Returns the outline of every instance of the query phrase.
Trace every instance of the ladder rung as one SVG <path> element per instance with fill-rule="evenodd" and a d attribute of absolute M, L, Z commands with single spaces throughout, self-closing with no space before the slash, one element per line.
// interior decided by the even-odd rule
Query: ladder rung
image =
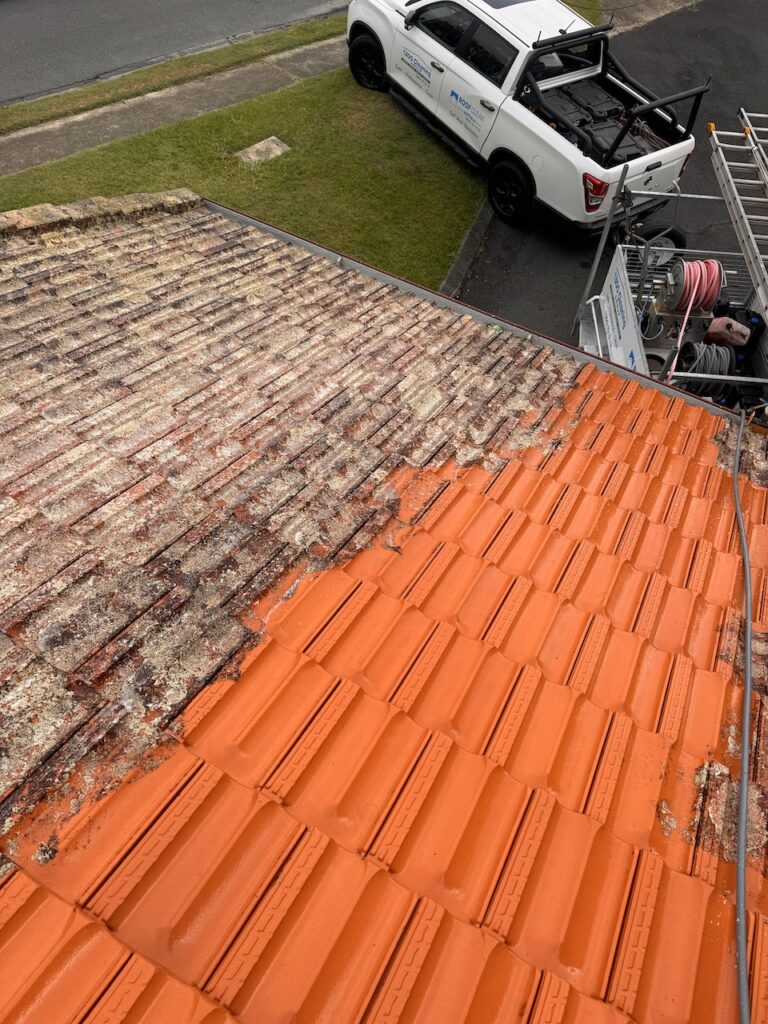
<path fill-rule="evenodd" d="M 741 109 L 738 116 L 743 128 L 741 132 L 712 132 L 710 137 L 713 167 L 746 263 L 746 268 L 762 310 L 768 313 L 768 114 L 752 115 Z"/>

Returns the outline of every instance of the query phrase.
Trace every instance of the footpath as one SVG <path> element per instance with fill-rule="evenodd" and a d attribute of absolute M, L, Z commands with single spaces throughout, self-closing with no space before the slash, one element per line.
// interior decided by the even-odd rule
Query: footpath
<path fill-rule="evenodd" d="M 258 96 L 273 92 L 300 81 L 343 66 L 348 58 L 345 38 L 341 36 L 263 58 L 255 62 L 186 83 L 19 131 L 0 138 L 0 176 L 8 175 L 106 143 L 140 134 L 159 127 L 182 121 Z"/>

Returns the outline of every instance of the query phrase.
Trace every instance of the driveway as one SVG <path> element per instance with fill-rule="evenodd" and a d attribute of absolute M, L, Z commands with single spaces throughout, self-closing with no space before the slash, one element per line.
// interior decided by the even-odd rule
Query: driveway
<path fill-rule="evenodd" d="M 711 121 L 725 129 L 737 127 L 737 108 L 768 112 L 768 76 L 765 71 L 765 39 L 768 32 L 768 4 L 747 0 L 701 0 L 699 6 L 674 13 L 637 29 L 618 35 L 612 44 L 621 61 L 656 92 L 670 94 L 698 85 L 712 75 L 712 88 L 702 104 L 697 130 L 697 150 L 682 181 L 687 192 L 719 194 L 710 160 L 706 124 Z M 536 230 L 519 230 L 494 218 L 458 295 L 461 299 L 477 307 L 565 341 L 571 341 L 570 328 L 597 244 L 595 239 L 579 235 L 557 218 L 543 213 Z M 677 219 L 687 234 L 689 248 L 734 251 L 738 247 L 723 203 L 681 200 Z M 662 223 L 669 213 L 669 206 L 653 220 Z"/>
<path fill-rule="evenodd" d="M 151 0 L 0 0 L 0 104 L 67 88 L 95 78 L 126 71 L 173 54 L 203 49 L 238 35 L 251 34 L 343 8 L 341 0 Z"/>

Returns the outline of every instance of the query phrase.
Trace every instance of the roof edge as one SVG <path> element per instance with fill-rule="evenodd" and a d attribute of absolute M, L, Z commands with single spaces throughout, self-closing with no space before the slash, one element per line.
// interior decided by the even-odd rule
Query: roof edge
<path fill-rule="evenodd" d="M 339 265 L 359 272 L 414 296 L 429 301 L 463 315 L 468 315 L 480 323 L 512 331 L 524 339 L 539 343 L 577 362 L 592 365 L 601 371 L 614 373 L 624 379 L 635 381 L 642 386 L 658 391 L 669 397 L 679 399 L 698 408 L 702 408 L 730 422 L 739 422 L 739 417 L 733 412 L 676 387 L 666 384 L 545 335 L 540 334 L 512 321 L 490 315 L 466 303 L 400 277 L 382 271 L 365 262 L 354 259 L 327 247 L 204 197 L 202 201 L 205 208 L 240 223 L 254 227 L 290 244 L 298 245 Z"/>
<path fill-rule="evenodd" d="M 157 212 L 178 213 L 200 205 L 204 202 L 200 196 L 188 189 L 178 189 L 155 193 L 136 193 L 113 197 L 95 197 L 60 205 L 42 204 L 17 210 L 0 213 L 0 238 L 21 234 L 37 234 L 72 226 L 83 228 L 118 219 L 136 220 Z"/>

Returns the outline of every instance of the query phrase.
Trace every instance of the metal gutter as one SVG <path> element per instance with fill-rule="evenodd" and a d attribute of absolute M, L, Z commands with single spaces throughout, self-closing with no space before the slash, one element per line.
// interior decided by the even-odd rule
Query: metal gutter
<path fill-rule="evenodd" d="M 299 246 L 346 269 L 353 270 L 406 293 L 462 315 L 468 315 L 480 323 L 515 332 L 528 340 L 539 342 L 560 354 L 580 363 L 590 364 L 628 380 L 637 381 L 641 386 L 654 389 L 668 397 L 679 399 L 695 407 L 702 408 L 731 422 L 738 423 L 740 418 L 734 413 L 682 390 L 635 372 L 577 348 L 532 331 L 514 322 L 492 316 L 472 306 L 401 278 L 384 272 L 368 264 L 289 232 L 269 223 L 246 215 L 227 206 L 202 197 L 205 208 L 228 219 L 265 232 L 289 244 Z"/>
<path fill-rule="evenodd" d="M 750 996 L 750 971 L 746 898 L 747 888 L 746 873 L 749 782 L 750 778 L 752 680 L 752 582 L 749 546 L 740 498 L 739 485 L 741 452 L 746 420 L 741 412 L 732 468 L 732 485 L 744 573 L 744 673 L 737 825 L 737 854 L 736 858 L 737 890 L 736 896 L 737 986 L 740 1024 L 749 1024 L 751 1019 Z"/>

